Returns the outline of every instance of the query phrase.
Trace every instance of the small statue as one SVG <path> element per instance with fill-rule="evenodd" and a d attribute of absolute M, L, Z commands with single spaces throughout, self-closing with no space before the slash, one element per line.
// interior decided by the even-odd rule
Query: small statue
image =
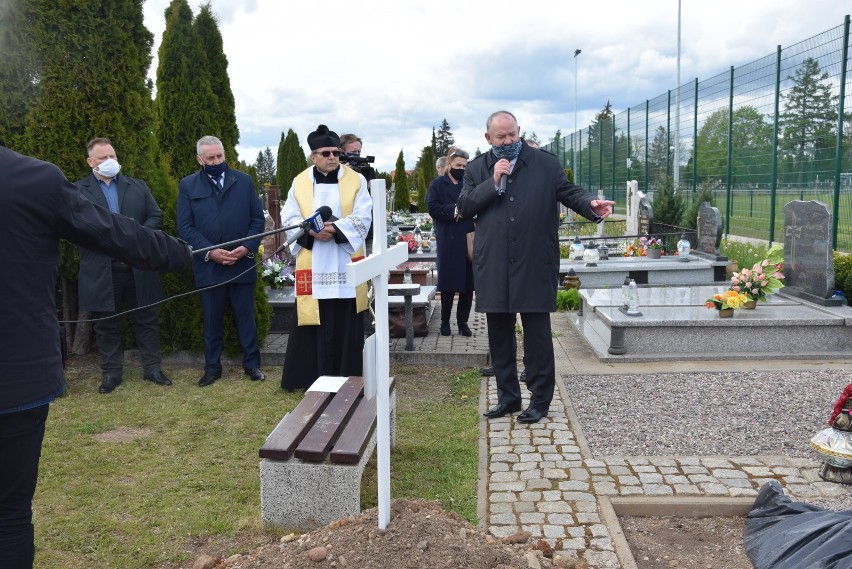
<path fill-rule="evenodd" d="M 835 404 L 828 423 L 829 427 L 822 430 L 812 437 L 809 444 L 814 449 L 826 457 L 825 462 L 819 473 L 820 477 L 826 481 L 852 485 L 852 418 L 849 413 L 852 406 L 852 383 L 845 387 Z"/>

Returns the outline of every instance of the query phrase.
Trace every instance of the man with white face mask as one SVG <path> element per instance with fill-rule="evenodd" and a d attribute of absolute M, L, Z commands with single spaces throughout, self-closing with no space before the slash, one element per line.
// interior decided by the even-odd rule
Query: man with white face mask
<path fill-rule="evenodd" d="M 159 273 L 135 269 L 115 258 L 80 247 L 80 254 L 78 291 L 80 311 L 91 311 L 94 318 L 103 318 L 124 310 L 152 304 L 162 300 L 163 294 Z M 95 138 L 87 144 L 87 163 L 92 169 L 92 174 L 75 183 L 83 196 L 93 203 L 133 219 L 143 226 L 161 230 L 163 215 L 144 181 L 119 174 L 121 168 L 111 142 L 105 138 Z M 160 368 L 161 360 L 157 306 L 135 310 L 131 313 L 145 379 L 158 385 L 167 386 L 172 384 Z M 100 393 L 111 393 L 122 381 L 122 367 L 123 353 L 120 318 L 107 318 L 94 324 L 102 374 L 102 382 L 99 388 Z"/>

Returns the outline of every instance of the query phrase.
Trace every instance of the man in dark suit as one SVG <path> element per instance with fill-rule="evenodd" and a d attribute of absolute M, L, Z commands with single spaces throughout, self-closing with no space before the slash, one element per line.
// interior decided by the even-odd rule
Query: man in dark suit
<path fill-rule="evenodd" d="M 197 143 L 197 159 L 201 167 L 199 171 L 180 180 L 177 210 L 178 234 L 195 249 L 199 249 L 262 233 L 265 222 L 261 204 L 250 177 L 244 173 L 230 169 L 226 164 L 223 146 L 218 137 L 204 136 Z M 223 345 L 223 323 L 226 303 L 230 302 L 239 339 L 243 352 L 243 369 L 253 382 L 265 380 L 261 367 L 255 316 L 254 291 L 257 275 L 255 259 L 261 239 L 253 239 L 232 247 L 212 249 L 203 258 L 193 257 L 193 267 L 196 286 L 200 288 L 203 315 L 205 370 L 199 382 L 200 387 L 212 385 L 222 374 L 221 357 Z"/>
<path fill-rule="evenodd" d="M 145 380 L 164 386 L 173 384 L 160 369 L 161 359 L 157 303 L 163 299 L 163 293 L 158 273 L 138 270 L 118 259 L 81 247 L 78 288 L 80 310 L 92 312 L 103 377 L 99 393 L 111 393 L 122 381 L 122 343 L 121 318 L 111 316 L 126 309 L 137 309 L 131 312 Z M 87 162 L 93 173 L 75 183 L 83 196 L 98 205 L 133 219 L 145 227 L 161 230 L 163 215 L 144 181 L 118 174 L 121 168 L 111 142 L 105 138 L 96 138 L 87 143 Z"/>
<path fill-rule="evenodd" d="M 490 349 L 498 389 L 498 404 L 484 414 L 491 419 L 521 410 L 521 396 L 516 361 L 515 330 L 516 317 L 520 312 L 523 329 L 524 358 L 527 386 L 531 393 L 530 406 L 517 417 L 521 423 L 535 423 L 547 416 L 555 385 L 555 364 L 551 334 L 550 313 L 556 310 L 556 291 L 559 274 L 558 217 L 557 201 L 590 219 L 597 221 L 611 214 L 614 202 L 596 199 L 583 189 L 570 183 L 556 156 L 524 145 L 515 116 L 506 111 L 497 111 L 487 119 L 485 136 L 492 150 L 472 160 L 465 170 L 464 181 L 457 205 L 459 214 L 466 219 L 476 216 L 473 268 L 476 285 L 476 310 L 486 314 Z"/>
<path fill-rule="evenodd" d="M 59 330 L 54 296 L 61 238 L 145 270 L 178 271 L 189 267 L 190 252 L 185 244 L 161 232 L 149 229 L 124 216 L 116 215 L 84 198 L 55 165 L 12 152 L 0 143 L 0 240 L 4 245 L 0 250 L 0 311 L 3 321 L 0 331 L 0 495 L 0 567 L 7 569 L 31 569 L 34 557 L 34 532 L 32 522 L 32 500 L 36 486 L 40 454 L 50 402 L 62 394 L 65 388 Z"/>

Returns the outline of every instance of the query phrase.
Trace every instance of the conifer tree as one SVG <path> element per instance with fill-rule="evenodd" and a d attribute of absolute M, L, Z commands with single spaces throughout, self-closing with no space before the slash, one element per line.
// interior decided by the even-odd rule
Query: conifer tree
<path fill-rule="evenodd" d="M 206 135 L 222 136 L 217 131 L 221 126 L 214 116 L 218 104 L 212 88 L 207 70 L 208 60 L 193 26 L 193 16 L 187 0 L 173 0 L 165 11 L 166 25 L 158 55 L 156 113 L 157 124 L 156 133 L 161 152 L 167 159 L 171 175 L 179 179 L 199 169 L 196 159 L 196 141 Z M 227 155 L 228 160 L 235 160 L 237 156 Z"/>
<path fill-rule="evenodd" d="M 437 156 L 446 156 L 449 149 L 455 144 L 454 137 L 450 129 L 450 126 L 446 119 L 443 119 L 436 137 L 435 152 Z"/>
<path fill-rule="evenodd" d="M 37 100 L 40 70 L 39 61 L 33 35 L 35 0 L 4 1 L 0 1 L 0 51 L 0 100 L 0 139 L 10 148 L 20 150 L 19 142 L 23 138 L 27 114 Z"/>
<path fill-rule="evenodd" d="M 394 186 L 395 190 L 394 201 L 394 211 L 408 211 L 410 203 L 409 188 L 409 182 L 407 173 L 405 169 L 405 164 L 403 150 L 401 150 L 398 156 L 394 173 Z"/>
<path fill-rule="evenodd" d="M 278 160 L 276 177 L 279 188 L 279 195 L 282 202 L 287 198 L 294 178 L 306 168 L 307 160 L 294 130 L 290 128 L 286 135 L 282 132 L 281 140 L 279 144 L 278 155 Z"/>
<path fill-rule="evenodd" d="M 238 161 L 236 146 L 239 141 L 239 130 L 237 124 L 235 112 L 235 102 L 228 74 L 228 61 L 224 51 L 222 36 L 209 1 L 201 5 L 200 10 L 193 23 L 194 30 L 200 42 L 202 51 L 206 54 L 207 64 L 205 69 L 215 100 L 215 106 L 211 106 L 212 120 L 216 125 L 212 133 L 223 142 L 226 158 L 230 164 L 235 165 Z"/>
<path fill-rule="evenodd" d="M 653 196 L 653 220 L 654 224 L 658 223 L 678 226 L 681 222 L 686 205 L 682 191 L 676 192 L 674 190 L 673 178 L 664 174 L 661 174 Z"/>
<path fill-rule="evenodd" d="M 259 151 L 254 167 L 256 174 L 258 183 L 261 187 L 267 184 L 273 184 L 276 180 L 276 172 L 275 159 L 269 146 L 263 151 Z"/>

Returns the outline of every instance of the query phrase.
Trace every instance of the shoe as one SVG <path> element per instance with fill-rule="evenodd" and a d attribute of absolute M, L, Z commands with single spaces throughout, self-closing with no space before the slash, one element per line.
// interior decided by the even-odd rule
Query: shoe
<path fill-rule="evenodd" d="M 245 374 L 249 376 L 252 381 L 265 381 L 265 374 L 258 368 L 249 370 L 248 369 L 244 370 Z"/>
<path fill-rule="evenodd" d="M 198 383 L 199 387 L 205 387 L 213 384 L 217 380 L 221 378 L 221 372 L 215 373 L 206 372 L 200 379 Z"/>
<path fill-rule="evenodd" d="M 464 336 L 468 337 L 472 336 L 472 332 L 467 323 L 459 323 L 458 326 L 460 332 L 462 336 Z"/>
<path fill-rule="evenodd" d="M 527 379 L 526 372 L 524 369 L 519 376 L 519 381 L 523 383 L 527 383 Z"/>
<path fill-rule="evenodd" d="M 164 386 L 168 386 L 172 385 L 172 381 L 161 371 L 156 372 L 147 374 L 144 375 L 144 379 L 152 382 L 158 385 Z"/>
<path fill-rule="evenodd" d="M 490 376 L 494 376 L 495 374 L 494 368 L 491 366 L 487 366 L 489 367 L 483 367 L 479 368 L 480 374 L 487 377 Z"/>
<path fill-rule="evenodd" d="M 115 376 L 104 376 L 101 384 L 98 389 L 99 393 L 104 394 L 112 392 L 118 385 L 122 383 L 122 378 Z"/>
<path fill-rule="evenodd" d="M 537 409 L 531 407 L 527 409 L 517 417 L 517 421 L 521 423 L 536 423 L 542 419 L 542 418 L 547 416 L 547 411 L 541 411 Z"/>
<path fill-rule="evenodd" d="M 445 336 L 449 336 L 451 335 L 451 331 L 450 327 L 449 322 L 442 322 L 440 327 L 440 331 L 441 335 Z"/>
<path fill-rule="evenodd" d="M 483 414 L 483 416 L 490 419 L 494 418 L 498 418 L 510 413 L 520 411 L 521 407 L 520 401 L 513 404 L 498 404 L 491 408 Z"/>

